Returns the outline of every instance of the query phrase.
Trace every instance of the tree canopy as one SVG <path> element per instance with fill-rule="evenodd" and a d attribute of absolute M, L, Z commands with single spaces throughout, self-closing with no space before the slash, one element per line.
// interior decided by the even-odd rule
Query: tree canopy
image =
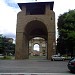
<path fill-rule="evenodd" d="M 0 54 L 5 54 L 3 55 L 7 54 L 12 53 L 14 54 L 15 48 L 15 44 L 12 44 L 14 43 L 10 41 L 10 38 L 8 38 L 4 37 L 1 33 L 0 35 Z M 12 39 L 12 38 L 11 37 L 11 39 Z"/>
<path fill-rule="evenodd" d="M 69 55 L 71 52 L 71 56 L 75 55 L 74 54 L 75 49 L 74 51 L 75 47 L 75 10 L 70 10 L 70 11 L 63 14 L 59 16 L 58 21 L 58 30 L 59 36 L 57 40 L 57 48 L 58 52 L 60 52 L 62 54 L 68 53 Z"/>

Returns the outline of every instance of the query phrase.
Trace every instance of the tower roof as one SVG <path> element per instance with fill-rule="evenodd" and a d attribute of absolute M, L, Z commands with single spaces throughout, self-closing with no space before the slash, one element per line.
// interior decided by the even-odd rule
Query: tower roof
<path fill-rule="evenodd" d="M 22 6 L 33 7 L 31 6 L 41 5 L 39 6 L 44 5 L 50 4 L 48 5 L 50 5 L 50 9 L 53 10 L 54 2 L 55 1 L 50 2 L 34 2 L 30 3 L 32 2 L 28 3 L 18 3 L 19 6 L 22 11 Z"/>

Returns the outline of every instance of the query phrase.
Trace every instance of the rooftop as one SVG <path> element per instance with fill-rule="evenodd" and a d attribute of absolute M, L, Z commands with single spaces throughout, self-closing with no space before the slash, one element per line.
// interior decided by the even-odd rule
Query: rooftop
<path fill-rule="evenodd" d="M 25 6 L 29 8 L 35 7 L 35 8 L 39 7 L 38 8 L 45 5 L 49 4 L 50 6 L 50 10 L 53 10 L 54 2 L 54 1 L 50 2 L 36 2 L 24 3 L 18 3 L 19 6 L 22 11 L 22 6 Z"/>

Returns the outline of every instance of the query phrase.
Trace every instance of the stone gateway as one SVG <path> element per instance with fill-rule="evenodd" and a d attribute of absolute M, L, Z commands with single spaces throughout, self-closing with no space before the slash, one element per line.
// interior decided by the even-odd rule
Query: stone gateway
<path fill-rule="evenodd" d="M 32 38 L 36 37 L 40 37 L 45 39 L 47 47 L 47 59 L 50 59 L 51 58 L 51 54 L 52 56 L 55 52 L 55 14 L 53 10 L 53 8 L 54 2 L 36 2 L 32 3 L 18 3 L 19 6 L 21 10 L 17 15 L 17 22 L 16 37 L 16 42 L 15 55 L 15 59 L 28 59 L 29 57 L 29 42 Z"/>

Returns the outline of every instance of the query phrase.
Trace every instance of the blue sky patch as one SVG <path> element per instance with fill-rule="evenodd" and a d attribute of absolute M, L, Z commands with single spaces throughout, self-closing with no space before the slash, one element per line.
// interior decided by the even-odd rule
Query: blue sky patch
<path fill-rule="evenodd" d="M 13 0 L 4 0 L 5 4 L 6 4 L 10 7 L 17 8 L 19 8 L 17 3 Z"/>

